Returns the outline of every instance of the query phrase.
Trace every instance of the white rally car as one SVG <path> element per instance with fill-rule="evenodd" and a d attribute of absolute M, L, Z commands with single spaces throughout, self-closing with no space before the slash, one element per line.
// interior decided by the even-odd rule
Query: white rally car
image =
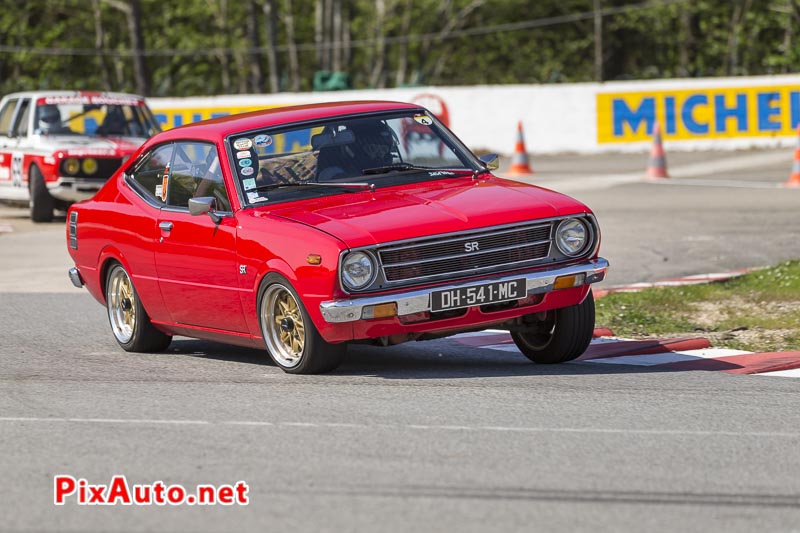
<path fill-rule="evenodd" d="M 142 97 L 126 94 L 83 91 L 36 91 L 8 94 L 0 102 L 0 200 L 29 203 L 32 219 L 37 222 L 52 221 L 54 209 L 65 209 L 72 203 L 91 197 L 127 158 L 131 156 L 147 138 L 161 129 Z"/>

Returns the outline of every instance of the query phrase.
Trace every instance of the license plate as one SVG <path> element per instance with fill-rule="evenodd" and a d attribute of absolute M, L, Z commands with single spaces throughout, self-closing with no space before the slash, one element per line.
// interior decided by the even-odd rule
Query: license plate
<path fill-rule="evenodd" d="M 431 311 L 435 312 L 513 300 L 523 298 L 526 294 L 526 279 L 517 279 L 515 280 L 488 283 L 483 285 L 435 291 L 431 293 Z"/>

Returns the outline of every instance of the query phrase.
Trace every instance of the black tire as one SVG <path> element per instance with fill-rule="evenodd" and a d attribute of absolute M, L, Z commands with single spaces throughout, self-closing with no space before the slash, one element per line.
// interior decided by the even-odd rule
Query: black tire
<path fill-rule="evenodd" d="M 296 374 L 317 374 L 332 371 L 340 365 L 344 357 L 347 347 L 345 343 L 333 344 L 326 342 L 319 333 L 310 318 L 299 296 L 288 280 L 277 274 L 267 274 L 261 284 L 258 297 L 258 308 L 260 329 L 268 352 L 274 363 L 287 373 Z"/>
<path fill-rule="evenodd" d="M 172 341 L 172 337 L 162 332 L 153 326 L 142 304 L 138 294 L 128 274 L 122 265 L 116 263 L 110 267 L 106 280 L 106 304 L 109 321 L 112 331 L 119 345 L 126 351 L 131 352 L 154 353 L 164 351 Z"/>
<path fill-rule="evenodd" d="M 46 185 L 44 178 L 38 167 L 34 165 L 30 167 L 29 178 L 30 198 L 29 202 L 31 218 L 34 222 L 50 222 L 53 220 L 54 200 L 48 191 Z"/>
<path fill-rule="evenodd" d="M 583 302 L 574 306 L 548 311 L 545 319 L 532 324 L 530 328 L 526 330 L 511 332 L 512 339 L 523 354 L 535 363 L 544 364 L 555 364 L 574 360 L 586 351 L 592 339 L 595 322 L 595 308 L 591 289 Z"/>

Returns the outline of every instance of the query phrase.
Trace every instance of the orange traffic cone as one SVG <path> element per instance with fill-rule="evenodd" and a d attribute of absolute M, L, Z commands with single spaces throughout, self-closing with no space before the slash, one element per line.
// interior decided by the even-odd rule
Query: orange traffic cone
<path fill-rule="evenodd" d="M 534 173 L 530 166 L 524 142 L 522 123 L 519 120 L 518 125 L 517 140 L 515 146 L 510 167 L 507 173 L 510 176 L 523 176 L 530 175 Z"/>
<path fill-rule="evenodd" d="M 663 149 L 661 131 L 659 123 L 655 121 L 652 132 L 653 138 L 653 142 L 647 168 L 647 178 L 668 178 L 665 154 Z"/>
<path fill-rule="evenodd" d="M 790 177 L 786 185 L 788 187 L 800 187 L 800 124 L 798 127 L 798 136 L 796 148 L 795 148 L 793 161 L 792 170 Z"/>

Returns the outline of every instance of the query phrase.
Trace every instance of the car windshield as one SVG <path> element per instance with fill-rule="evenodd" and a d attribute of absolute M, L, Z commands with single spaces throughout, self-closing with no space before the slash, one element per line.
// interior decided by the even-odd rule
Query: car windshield
<path fill-rule="evenodd" d="M 35 109 L 33 129 L 35 134 L 52 135 L 90 135 L 116 137 L 134 137 L 147 138 L 161 130 L 143 100 L 133 97 L 116 97 L 101 95 L 79 95 L 77 96 L 54 96 L 39 98 Z"/>
<path fill-rule="evenodd" d="M 424 109 L 375 115 L 338 117 L 301 125 L 269 129 L 231 136 L 229 142 L 236 173 L 248 204 L 283 201 L 337 194 L 346 194 L 358 190 L 438 179 L 471 173 L 479 168 L 474 157 L 439 121 Z"/>

